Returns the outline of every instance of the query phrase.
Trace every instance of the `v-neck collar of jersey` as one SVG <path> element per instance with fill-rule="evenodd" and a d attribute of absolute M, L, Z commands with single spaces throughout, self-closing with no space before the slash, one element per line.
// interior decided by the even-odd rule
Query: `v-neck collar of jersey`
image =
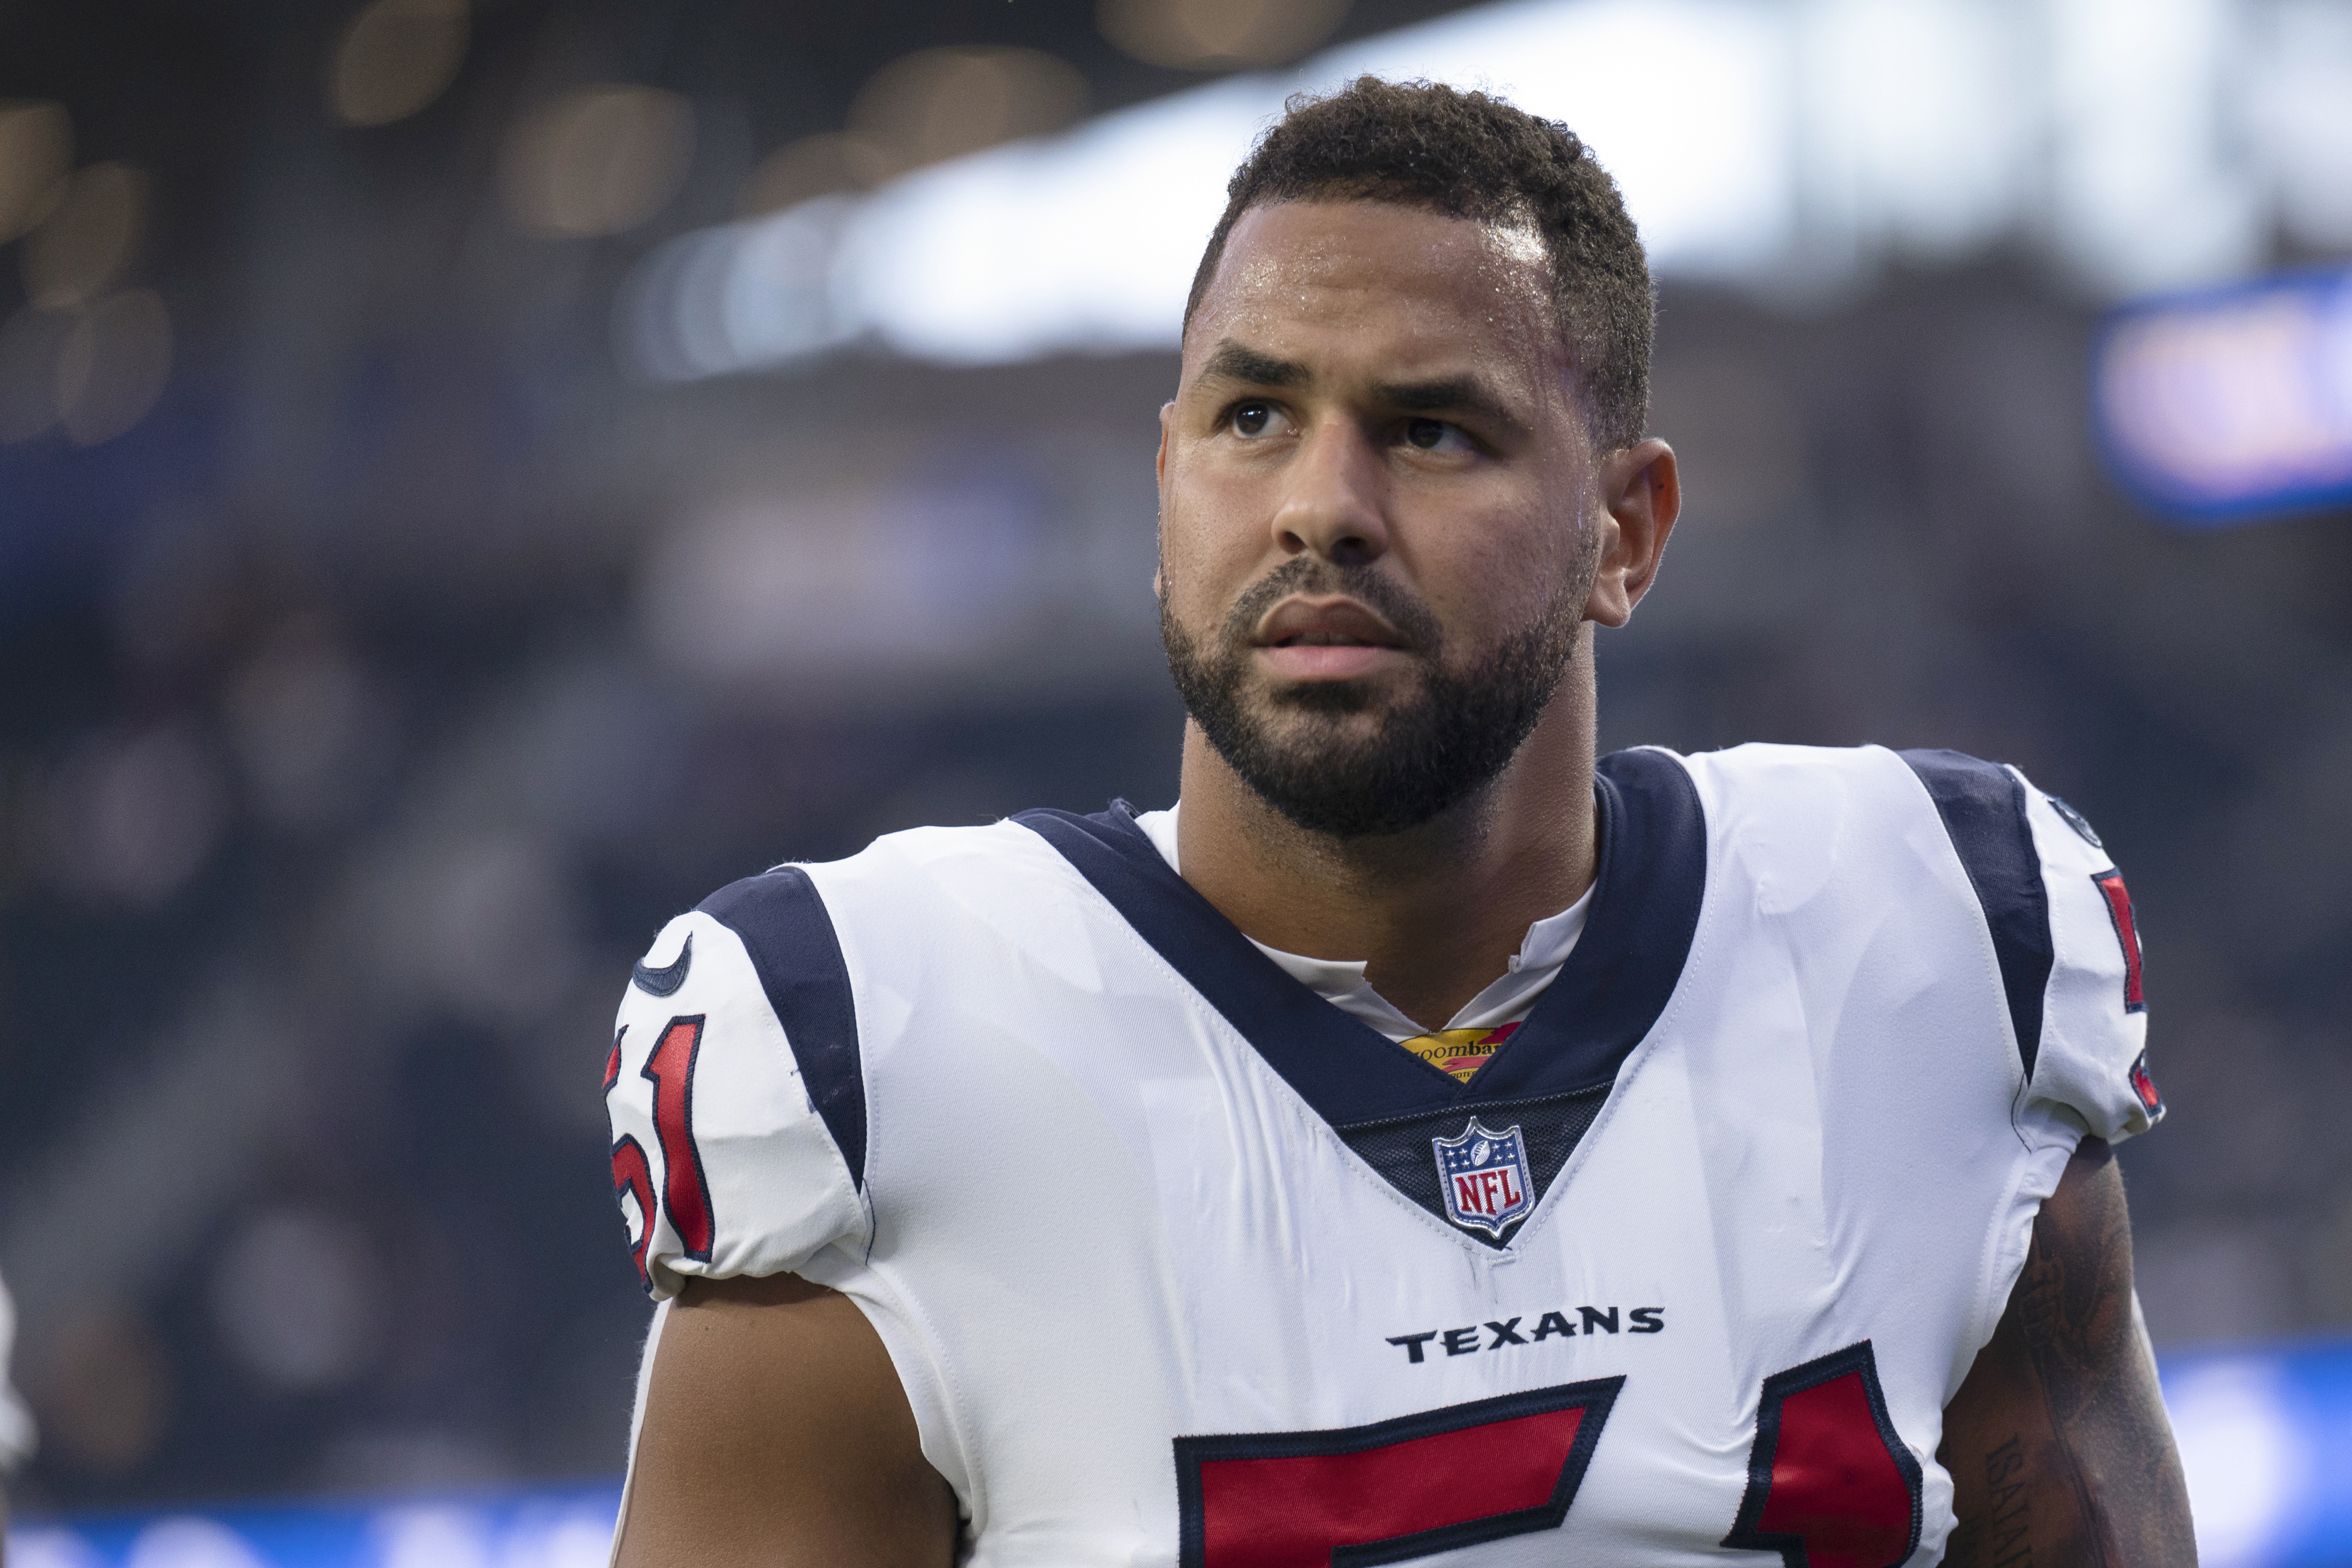
<path fill-rule="evenodd" d="M 1091 816 L 1048 810 L 1024 811 L 1013 819 L 1044 837 L 1185 980 L 1200 992 L 1307 1103 L 1335 1127 L 1453 1107 L 1560 1093 L 1607 1083 L 1661 1015 L 1679 979 L 1696 925 L 1707 869 L 1704 817 L 1695 786 L 1678 759 L 1644 748 L 1611 754 L 1595 769 L 1600 843 L 1592 904 L 1580 939 L 1525 1022 L 1467 1084 L 1401 1048 L 1286 974 L 1169 865 L 1122 800 Z"/>

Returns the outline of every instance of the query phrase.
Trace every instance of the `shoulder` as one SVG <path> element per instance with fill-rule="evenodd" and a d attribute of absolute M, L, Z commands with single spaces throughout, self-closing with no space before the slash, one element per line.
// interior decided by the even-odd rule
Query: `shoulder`
<path fill-rule="evenodd" d="M 1717 837 L 1752 852 L 1867 853 L 1883 861 L 1890 852 L 1949 867 L 1954 857 L 1979 897 L 2030 898 L 2039 856 L 2033 809 L 2042 798 L 2015 768 L 1948 750 L 1752 744 L 1683 758 Z"/>
<path fill-rule="evenodd" d="M 1750 743 L 1715 751 L 1684 755 L 1646 747 L 1640 750 L 1674 758 L 1687 770 L 1713 811 L 1752 816 L 1801 802 L 1843 797 L 1867 802 L 1896 800 L 1916 800 L 1919 786 L 1916 772 L 1906 761 L 1906 755 L 1876 746 L 1837 747 L 1762 743 Z"/>
<path fill-rule="evenodd" d="M 749 947 L 779 955 L 860 941 L 877 922 L 895 935 L 908 922 L 950 917 L 980 894 L 997 900 L 1014 900 L 1060 885 L 1071 875 L 1066 863 L 1037 833 L 1011 819 L 984 826 L 913 829 L 883 836 L 856 855 L 835 862 L 783 864 L 722 887 L 698 904 L 697 911 L 736 932 Z"/>
<path fill-rule="evenodd" d="M 951 896 L 958 883 L 975 877 L 998 879 L 1028 872 L 1049 872 L 1057 860 L 1034 831 L 1011 819 L 970 828 L 923 827 L 886 834 L 855 855 L 833 862 L 784 863 L 721 887 L 698 904 L 698 911 L 734 928 L 757 927 L 810 905 L 860 904 L 874 899 L 913 901 Z"/>
<path fill-rule="evenodd" d="M 2147 1128 L 2163 1111 L 2147 1066 L 2139 936 L 2130 899 L 2112 853 L 2078 811 L 2037 787 L 2018 768 L 1944 749 L 1832 748 L 1754 745 L 1682 758 L 1707 815 L 1712 856 L 1717 866 L 1737 867 L 1751 881 L 1759 910 L 1793 909 L 1843 887 L 1842 906 L 1929 905 L 1969 925 L 1996 974 L 2029 1103 L 2041 1103 L 2071 1124 L 2113 1141 Z"/>
<path fill-rule="evenodd" d="M 1887 859 L 1940 850 L 1933 793 L 1910 757 L 1880 747 L 1832 747 L 1750 743 L 1718 751 L 1683 756 L 1650 748 L 1617 754 L 1607 761 L 1646 757 L 1674 761 L 1686 775 L 1704 812 L 1716 859 L 1789 875 L 1801 867 L 1860 857 L 1875 861 L 1883 875 Z"/>
<path fill-rule="evenodd" d="M 667 924 L 632 969 L 604 1072 L 615 1186 L 644 1282 L 656 1296 L 673 1292 L 681 1276 L 762 1275 L 798 1269 L 825 1246 L 860 1245 L 873 1225 L 866 1189 L 868 1047 L 860 1014 L 860 978 L 892 954 L 919 956 L 977 889 L 1016 900 L 1051 869 L 1038 857 L 1035 834 L 1011 822 L 976 829 L 925 829 L 890 835 L 842 862 L 780 866 L 729 884 Z"/>

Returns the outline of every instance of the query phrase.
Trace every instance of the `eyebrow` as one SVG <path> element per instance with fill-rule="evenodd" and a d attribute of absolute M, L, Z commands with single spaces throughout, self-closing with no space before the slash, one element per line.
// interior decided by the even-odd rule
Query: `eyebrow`
<path fill-rule="evenodd" d="M 1414 413 L 1458 412 L 1474 413 L 1516 426 L 1525 423 L 1521 416 L 1512 412 L 1484 381 L 1475 376 L 1465 375 L 1423 382 L 1382 384 L 1374 389 L 1380 399 L 1390 406 Z"/>
<path fill-rule="evenodd" d="M 1307 367 L 1298 361 L 1286 361 L 1228 339 L 1222 341 L 1202 368 L 1202 378 L 1236 381 L 1271 386 L 1299 387 L 1311 383 L 1312 377 Z"/>
<path fill-rule="evenodd" d="M 1387 406 L 1412 413 L 1457 412 L 1479 414 L 1511 427 L 1523 427 L 1527 422 L 1481 377 L 1466 374 L 1424 382 L 1376 384 L 1372 392 Z M 1202 380 L 1232 381 L 1265 386 L 1292 388 L 1311 386 L 1315 377 L 1303 362 L 1286 360 L 1229 339 L 1221 341 L 1202 368 Z"/>

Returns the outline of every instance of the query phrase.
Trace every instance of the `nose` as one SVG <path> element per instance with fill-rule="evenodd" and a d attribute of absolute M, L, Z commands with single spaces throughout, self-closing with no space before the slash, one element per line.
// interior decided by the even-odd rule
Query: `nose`
<path fill-rule="evenodd" d="M 1383 509 L 1384 474 L 1380 453 L 1360 427 L 1345 420 L 1325 420 L 1309 428 L 1296 456 L 1286 467 L 1284 488 L 1272 521 L 1278 547 L 1286 554 L 1312 554 L 1337 565 L 1368 565 L 1390 548 Z"/>

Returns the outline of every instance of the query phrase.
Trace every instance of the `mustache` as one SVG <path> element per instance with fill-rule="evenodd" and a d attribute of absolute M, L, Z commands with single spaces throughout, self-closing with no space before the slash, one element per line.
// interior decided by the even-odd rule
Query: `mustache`
<path fill-rule="evenodd" d="M 1230 611 L 1223 630 L 1223 640 L 1235 650 L 1246 647 L 1269 610 L 1294 594 L 1337 595 L 1351 598 L 1376 611 L 1395 628 L 1408 650 L 1427 654 L 1435 653 L 1442 638 L 1436 616 L 1425 602 L 1371 567 L 1339 565 L 1313 556 L 1301 555 L 1283 564 L 1243 591 Z"/>

